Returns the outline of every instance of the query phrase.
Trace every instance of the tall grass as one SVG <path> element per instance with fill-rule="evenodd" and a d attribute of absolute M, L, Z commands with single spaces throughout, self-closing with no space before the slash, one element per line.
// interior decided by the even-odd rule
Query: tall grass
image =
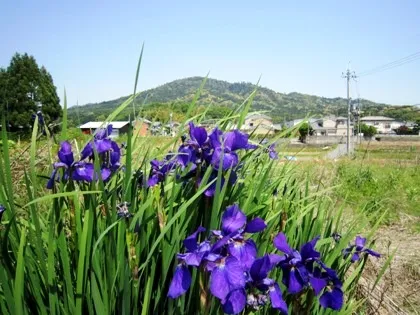
<path fill-rule="evenodd" d="M 364 301 L 356 300 L 355 290 L 367 260 L 352 265 L 341 253 L 358 232 L 366 230 L 368 222 L 356 217 L 344 220 L 345 215 L 328 196 L 328 189 L 313 191 L 306 182 L 298 181 L 293 165 L 268 158 L 267 145 L 260 145 L 255 149 L 241 153 L 237 182 L 232 185 L 222 185 L 223 180 L 228 180 L 230 173 L 218 171 L 216 179 L 211 177 L 212 169 L 208 168 L 200 182 L 195 177 L 183 181 L 189 170 L 178 168 L 159 185 L 147 187 L 151 159 L 163 157 L 180 143 L 177 136 L 159 147 L 148 145 L 149 138 L 133 137 L 130 130 L 124 161 L 125 168 L 119 171 L 107 182 L 75 183 L 71 181 L 57 183 L 52 192 L 45 192 L 46 174 L 40 174 L 36 166 L 37 128 L 35 123 L 32 140 L 29 166 L 21 165 L 25 170 L 24 178 L 28 203 L 23 205 L 14 197 L 16 193 L 9 167 L 10 163 L 7 133 L 2 131 L 2 154 L 0 160 L 0 201 L 6 208 L 0 227 L 0 309 L 3 314 L 223 314 L 217 298 L 212 298 L 204 285 L 209 279 L 194 271 L 191 287 L 185 295 L 173 301 L 166 296 L 177 263 L 176 254 L 183 251 L 182 241 L 200 225 L 209 230 L 218 229 L 223 211 L 229 206 L 236 203 L 248 217 L 261 217 L 267 224 L 266 230 L 253 236 L 260 255 L 274 252 L 273 237 L 280 231 L 285 233 L 291 246 L 298 248 L 316 236 L 321 237 L 317 248 L 326 264 L 336 270 L 344 285 L 346 300 L 339 314 L 350 314 L 358 310 Z M 281 284 L 291 314 L 302 312 L 309 314 L 328 314 L 334 311 L 322 309 L 308 290 L 297 298 L 288 294 Z M 250 107 L 255 91 L 248 100 L 220 122 L 219 127 L 225 130 L 242 123 Z M 117 213 L 124 201 L 129 204 L 128 210 L 133 216 L 121 218 Z M 133 101 L 134 95 L 109 116 L 109 121 Z M 216 182 L 216 194 L 212 197 L 204 196 L 204 191 Z M 72 139 L 66 139 L 80 150 L 84 144 Z M 278 268 L 272 277 L 280 283 L 282 273 Z M 269 314 L 272 310 L 264 305 L 257 314 Z M 337 243 L 332 237 L 334 233 L 341 233 L 341 240 Z M 377 225 L 366 235 L 373 237 Z M 199 121 L 202 115 L 189 119 Z M 206 302 L 203 309 L 203 289 Z M 193 113 L 194 102 L 188 112 Z M 195 99 L 199 97 L 204 81 Z M 63 130 L 63 141 L 67 132 Z M 178 136 L 187 131 L 181 130 Z"/>

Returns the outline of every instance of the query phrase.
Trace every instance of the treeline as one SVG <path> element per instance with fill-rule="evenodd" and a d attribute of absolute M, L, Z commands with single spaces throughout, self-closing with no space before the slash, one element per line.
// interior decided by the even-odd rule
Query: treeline
<path fill-rule="evenodd" d="M 252 111 L 264 111 L 273 118 L 274 123 L 281 123 L 285 121 L 308 116 L 323 116 L 330 115 L 341 116 L 347 114 L 347 100 L 343 98 L 328 98 L 298 93 L 279 93 L 260 86 L 252 104 Z M 155 88 L 142 92 L 137 99 L 139 109 L 143 103 L 152 104 L 146 106 L 146 113 L 160 120 L 164 120 L 168 118 L 167 108 L 182 116 L 182 111 L 176 111 L 181 105 L 191 103 L 203 80 L 202 76 L 176 80 Z M 210 104 L 219 110 L 224 110 L 242 103 L 257 87 L 253 84 L 244 82 L 236 83 L 230 83 L 222 80 L 208 79 L 197 102 L 198 106 L 206 106 Z M 416 120 L 420 115 L 419 111 L 411 106 L 393 106 L 362 99 L 361 104 L 364 115 L 382 115 L 405 120 Z M 115 100 L 81 106 L 77 109 L 81 120 L 90 120 L 104 113 L 109 113 L 125 100 L 127 96 Z M 125 119 L 132 110 L 128 110 L 121 118 Z M 73 115 L 77 108 L 70 108 L 69 112 Z"/>
<path fill-rule="evenodd" d="M 60 105 L 60 101 L 51 75 L 44 66 L 39 66 L 34 57 L 27 54 L 22 54 L 16 53 L 12 58 L 7 68 L 0 68 L 0 111 L 5 115 L 6 125 L 7 129 L 11 131 L 29 131 L 34 120 L 33 116 L 41 110 L 45 124 L 57 123 L 62 115 L 62 109 Z"/>
<path fill-rule="evenodd" d="M 154 103 L 145 105 L 141 105 L 137 102 L 135 106 L 136 110 L 136 118 L 144 118 L 153 121 L 157 121 L 165 123 L 170 121 L 172 113 L 172 121 L 181 122 L 185 121 L 187 119 L 186 114 L 190 105 L 187 103 Z M 106 107 L 102 108 L 95 108 L 90 111 L 86 111 L 84 107 L 73 107 L 69 109 L 68 119 L 70 126 L 76 126 L 91 121 L 104 121 L 112 113 L 114 108 L 110 108 Z M 206 111 L 206 119 L 219 119 L 224 117 L 231 112 L 231 108 L 226 106 L 214 105 L 207 107 L 199 104 L 193 111 L 192 116 Z M 125 121 L 133 118 L 134 114 L 132 105 L 127 107 L 113 119 L 119 121 Z"/>

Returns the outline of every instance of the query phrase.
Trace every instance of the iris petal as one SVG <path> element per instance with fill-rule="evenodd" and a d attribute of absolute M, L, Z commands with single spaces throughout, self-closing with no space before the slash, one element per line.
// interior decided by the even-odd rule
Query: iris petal
<path fill-rule="evenodd" d="M 198 246 L 197 242 L 198 234 L 205 231 L 206 230 L 205 228 L 200 226 L 197 230 L 186 238 L 183 242 L 184 246 L 190 251 L 192 251 L 196 250 Z"/>
<path fill-rule="evenodd" d="M 272 307 L 280 311 L 281 314 L 288 314 L 288 310 L 287 305 L 282 296 L 282 293 L 278 284 L 274 282 L 274 285 L 270 287 L 269 291 Z"/>
<path fill-rule="evenodd" d="M 72 150 L 71 145 L 68 141 L 63 141 L 61 144 L 60 149 L 58 153 L 58 156 L 61 162 L 67 164 L 65 165 L 70 166 L 73 164 L 74 160 L 73 154 L 71 150 Z"/>
<path fill-rule="evenodd" d="M 190 126 L 190 137 L 197 142 L 197 144 L 201 147 L 206 142 L 207 138 L 207 131 L 202 127 L 195 127 L 193 123 L 191 121 Z"/>
<path fill-rule="evenodd" d="M 358 253 L 354 253 L 352 256 L 351 261 L 354 262 L 358 261 L 360 259 L 360 255 Z"/>
<path fill-rule="evenodd" d="M 266 255 L 262 257 L 255 260 L 250 269 L 250 273 L 253 280 L 257 282 L 262 280 L 267 277 L 268 274 L 271 270 L 273 266 L 268 255 Z"/>
<path fill-rule="evenodd" d="M 189 288 L 191 284 L 191 275 L 186 265 L 178 265 L 174 274 L 174 276 L 170 285 L 168 296 L 171 298 L 176 298 L 185 293 Z"/>
<path fill-rule="evenodd" d="M 147 185 L 148 183 L 148 187 L 152 187 L 158 184 L 159 180 L 159 176 L 157 174 L 153 174 L 148 180 Z"/>
<path fill-rule="evenodd" d="M 334 310 L 339 310 L 342 308 L 343 304 L 343 292 L 338 288 L 333 288 L 331 291 L 327 289 L 322 295 L 319 300 L 320 303 L 322 307 L 326 308 L 330 308 Z"/>
<path fill-rule="evenodd" d="M 248 145 L 248 135 L 239 131 L 240 130 L 235 130 L 226 133 L 224 139 L 224 147 L 230 150 L 231 151 L 233 151 L 241 149 L 246 149 Z"/>
<path fill-rule="evenodd" d="M 93 155 L 93 147 L 91 142 L 87 143 L 85 147 L 83 149 L 81 153 L 81 160 L 83 160 Z"/>
<path fill-rule="evenodd" d="M 224 263 L 219 264 L 212 270 L 210 280 L 210 290 L 213 295 L 222 300 L 224 300 L 230 292 L 236 289 L 244 288 L 245 284 L 245 278 L 243 270 L 240 264 L 235 257 L 227 257 Z"/>
<path fill-rule="evenodd" d="M 222 219 L 222 229 L 224 234 L 226 235 L 237 231 L 245 225 L 246 221 L 246 217 L 237 204 L 228 207 L 227 208 L 223 214 Z"/>
<path fill-rule="evenodd" d="M 98 154 L 100 154 L 108 151 L 111 150 L 112 146 L 112 141 L 109 139 L 101 139 L 99 140 L 95 140 L 94 144 Z"/>
<path fill-rule="evenodd" d="M 229 293 L 225 300 L 224 299 L 223 304 L 222 303 L 224 313 L 229 314 L 237 314 L 241 312 L 245 307 L 247 300 L 246 293 L 244 289 L 238 289 Z"/>
<path fill-rule="evenodd" d="M 366 252 L 371 255 L 375 257 L 382 257 L 380 256 L 382 255 L 377 252 L 370 249 L 365 249 L 365 253 Z"/>
<path fill-rule="evenodd" d="M 248 223 L 247 224 L 245 230 L 246 233 L 256 233 L 264 230 L 266 227 L 267 226 L 264 220 L 260 218 L 256 218 L 254 219 Z"/>
<path fill-rule="evenodd" d="M 251 267 L 257 255 L 257 248 L 255 242 L 251 239 L 249 239 L 244 242 L 243 241 L 230 243 L 228 247 L 229 254 L 238 259 L 244 269 L 247 270 Z"/>
<path fill-rule="evenodd" d="M 360 236 L 356 236 L 355 243 L 356 246 L 364 247 L 366 242 L 366 238 L 364 238 Z"/>
<path fill-rule="evenodd" d="M 57 171 L 57 169 L 54 169 L 51 175 L 49 180 L 48 180 L 46 188 L 48 189 L 52 189 L 54 186 L 55 179 Z"/>
<path fill-rule="evenodd" d="M 320 237 L 318 236 L 309 242 L 303 245 L 301 249 L 301 256 L 303 261 L 305 261 L 309 259 L 315 259 L 320 257 L 320 253 L 314 249 L 316 244 Z"/>
<path fill-rule="evenodd" d="M 75 180 L 91 182 L 93 180 L 94 172 L 94 167 L 92 163 L 86 163 L 80 162 L 75 165 L 75 169 L 73 173 L 73 179 Z"/>
<path fill-rule="evenodd" d="M 303 288 L 302 282 L 303 282 L 297 270 L 298 269 L 293 268 L 290 270 L 286 270 L 288 271 L 283 270 L 284 275 L 283 278 L 285 285 L 288 287 L 288 291 L 292 294 L 294 294 L 300 292 Z"/>
<path fill-rule="evenodd" d="M 280 232 L 274 239 L 273 242 L 276 248 L 286 254 L 292 254 L 293 251 L 292 250 L 288 244 L 287 241 L 286 237 L 284 233 Z"/>
<path fill-rule="evenodd" d="M 311 277 L 310 280 L 311 285 L 314 290 L 316 296 L 317 295 L 326 287 L 327 283 L 328 282 L 324 279 L 319 278 L 315 277 Z"/>

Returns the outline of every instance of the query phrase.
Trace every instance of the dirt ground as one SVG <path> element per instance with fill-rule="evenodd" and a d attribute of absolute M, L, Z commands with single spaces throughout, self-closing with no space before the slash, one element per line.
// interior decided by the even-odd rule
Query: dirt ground
<path fill-rule="evenodd" d="M 384 227 L 378 231 L 375 249 L 382 253 L 383 257 L 379 259 L 371 258 L 364 278 L 361 282 L 361 294 L 368 296 L 370 307 L 367 313 L 372 314 L 390 315 L 393 314 L 420 314 L 420 235 L 407 228 L 402 225 Z M 393 253 L 396 248 L 396 253 L 386 273 L 373 291 L 374 280 L 384 264 L 387 258 Z M 409 221 L 415 218 L 405 218 Z"/>

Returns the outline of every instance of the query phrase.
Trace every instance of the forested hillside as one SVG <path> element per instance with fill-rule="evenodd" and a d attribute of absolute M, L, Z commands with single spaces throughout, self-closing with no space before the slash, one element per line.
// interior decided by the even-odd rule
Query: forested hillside
<path fill-rule="evenodd" d="M 347 111 L 347 100 L 343 98 L 328 98 L 294 92 L 286 94 L 276 92 L 268 88 L 260 87 L 253 103 L 252 110 L 266 111 L 277 123 L 309 115 L 345 115 Z M 167 120 L 171 111 L 175 119 L 182 120 L 187 104 L 192 101 L 203 80 L 203 77 L 191 77 L 170 82 L 158 87 L 142 92 L 136 101 L 136 111 L 150 119 Z M 208 79 L 198 101 L 199 106 L 213 105 L 208 118 L 220 117 L 234 105 L 242 103 L 252 92 L 255 88 L 254 84 L 242 82 L 238 83 L 230 83 L 222 80 Z M 104 120 L 108 114 L 125 100 L 128 96 L 114 100 L 80 106 L 74 106 L 69 109 L 69 117 L 73 124 L 78 124 L 93 120 Z M 385 115 L 404 120 L 413 120 L 420 119 L 420 112 L 418 108 L 411 106 L 395 106 L 378 103 L 362 99 L 361 104 L 365 115 Z M 131 105 L 116 118 L 120 120 L 127 119 L 132 112 Z"/>

